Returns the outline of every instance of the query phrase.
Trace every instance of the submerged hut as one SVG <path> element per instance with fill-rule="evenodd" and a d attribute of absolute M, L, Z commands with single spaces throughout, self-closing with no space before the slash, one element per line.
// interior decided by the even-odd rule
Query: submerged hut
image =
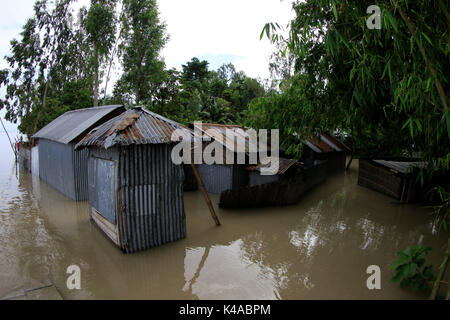
<path fill-rule="evenodd" d="M 184 128 L 179 124 L 159 115 L 138 107 L 127 111 L 93 130 L 77 145 L 77 149 L 88 148 L 89 152 L 89 178 L 88 176 L 90 216 L 102 231 L 120 248 L 127 253 L 143 250 L 181 239 L 186 237 L 186 227 L 183 194 L 183 166 L 174 164 L 170 156 L 174 144 L 171 139 L 173 130 Z"/>
<path fill-rule="evenodd" d="M 392 197 L 402 202 L 409 203 L 423 200 L 429 185 L 422 185 L 417 179 L 417 171 L 428 166 L 427 162 L 418 159 L 396 158 L 388 159 L 359 159 L 358 185 L 366 187 Z M 448 183 L 449 176 L 447 172 L 441 175 L 435 175 L 431 184 L 435 184 Z"/>
<path fill-rule="evenodd" d="M 238 125 L 208 124 L 202 122 L 201 127 L 194 123 L 194 130 L 198 130 L 206 136 L 222 145 L 224 148 L 224 159 L 223 164 L 201 164 L 197 166 L 199 173 L 208 192 L 214 194 L 219 194 L 225 190 L 234 189 L 248 185 L 248 172 L 246 169 L 249 164 L 237 164 L 238 150 L 248 150 L 249 137 L 244 128 Z M 234 164 L 226 164 L 226 150 L 233 153 L 234 160 Z M 227 136 L 227 130 L 236 138 L 231 140 L 229 135 Z M 247 145 L 240 146 L 239 143 L 243 143 Z"/>
<path fill-rule="evenodd" d="M 329 134 L 323 133 L 318 137 L 312 137 L 306 142 L 304 150 L 304 159 L 301 160 L 306 164 L 309 165 L 318 160 L 322 161 L 325 160 L 327 161 L 327 172 L 330 173 L 341 171 L 345 169 L 346 163 L 346 158 L 347 154 L 350 150 L 349 148 L 337 139 Z"/>
<path fill-rule="evenodd" d="M 284 159 L 280 159 L 280 169 L 277 175 L 265 176 L 256 174 L 257 170 L 251 171 L 250 185 L 235 189 L 227 190 L 221 193 L 220 198 L 219 206 L 223 208 L 233 208 L 256 207 L 270 206 L 291 205 L 296 204 L 304 194 L 325 181 L 327 172 L 327 161 L 315 161 L 314 165 L 307 167 L 300 163 L 292 160 Z M 252 174 L 255 174 L 256 180 L 252 180 Z"/>
<path fill-rule="evenodd" d="M 75 201 L 82 201 L 87 200 L 88 179 L 87 166 L 88 155 L 86 150 L 74 151 L 75 144 L 81 140 L 90 130 L 101 124 L 122 113 L 127 109 L 120 105 L 113 105 L 68 111 L 51 122 L 36 133 L 32 138 L 36 139 L 38 148 L 33 155 L 38 155 L 39 174 L 40 178 L 65 195 Z"/>

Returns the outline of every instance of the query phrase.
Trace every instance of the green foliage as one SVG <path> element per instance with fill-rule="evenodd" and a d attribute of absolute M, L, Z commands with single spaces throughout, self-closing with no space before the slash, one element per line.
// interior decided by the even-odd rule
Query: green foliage
<path fill-rule="evenodd" d="M 173 69 L 165 72 L 163 80 L 156 93 L 152 103 L 147 104 L 148 108 L 167 117 L 182 123 L 187 124 L 197 120 L 212 123 L 242 123 L 249 103 L 254 99 L 265 95 L 264 89 L 258 81 L 248 77 L 242 72 L 237 73 L 232 64 L 224 65 L 216 71 L 208 70 L 208 61 L 201 61 L 195 57 L 182 66 L 183 72 L 178 72 Z"/>
<path fill-rule="evenodd" d="M 92 0 L 91 5 L 88 11 L 84 25 L 86 30 L 88 43 L 91 45 L 91 49 L 90 62 L 94 71 L 94 86 L 93 90 L 94 98 L 94 106 L 98 106 L 100 80 L 101 76 L 100 70 L 111 50 L 115 41 L 115 35 L 116 27 L 114 13 L 115 0 Z"/>
<path fill-rule="evenodd" d="M 400 286 L 403 288 L 410 287 L 416 290 L 425 291 L 430 289 L 430 283 L 434 281 L 436 277 L 431 266 L 425 266 L 426 256 L 431 249 L 431 248 L 419 245 L 411 249 L 408 247 L 399 252 L 398 253 L 398 258 L 392 263 L 391 267 L 396 273 L 391 282 L 400 282 Z"/>
<path fill-rule="evenodd" d="M 447 186 L 438 186 L 434 187 L 433 192 L 439 196 L 440 204 L 434 207 L 435 220 L 438 226 L 439 230 L 443 230 L 446 232 L 448 231 L 448 227 L 450 223 L 450 188 L 447 184 Z"/>
<path fill-rule="evenodd" d="M 324 105 L 317 102 L 315 98 L 318 94 L 314 87 L 305 85 L 308 81 L 307 77 L 303 75 L 298 75 L 287 81 L 284 92 L 273 92 L 266 97 L 253 100 L 249 105 L 245 125 L 253 128 L 276 129 L 280 129 L 280 147 L 284 149 L 286 153 L 299 158 L 301 157 L 303 149 L 302 137 L 310 137 L 315 130 L 325 129 L 326 123 L 325 119 L 318 119 L 316 115 L 324 111 Z"/>
<path fill-rule="evenodd" d="M 6 119 L 15 123 L 20 120 L 21 124 L 19 128 L 21 132 L 30 135 L 62 112 L 62 110 L 71 109 L 78 105 L 80 100 L 91 103 L 82 107 L 92 105 L 92 99 L 86 99 L 85 93 L 86 88 L 92 89 L 92 70 L 86 62 L 89 56 L 89 49 L 86 43 L 87 37 L 83 27 L 76 28 L 70 23 L 74 18 L 70 9 L 74 0 L 57 1 L 53 6 L 48 0 L 43 0 L 35 2 L 33 18 L 29 19 L 24 26 L 19 39 L 12 39 L 11 44 L 11 54 L 5 58 L 9 65 L 9 69 L 5 69 L 1 73 L 0 85 L 6 88 L 6 93 L 4 99 L 0 100 L 0 108 L 6 108 Z M 80 26 L 84 26 L 86 10 L 80 9 Z M 73 93 L 69 102 L 58 105 L 64 99 L 64 94 Z M 71 85 L 78 86 L 78 93 L 72 91 Z"/>
<path fill-rule="evenodd" d="M 295 73 L 304 75 L 308 78 L 301 85 L 314 88 L 317 95 L 311 97 L 316 103 L 325 105 L 319 112 L 315 112 L 315 118 L 322 118 L 330 130 L 337 128 L 348 132 L 352 135 L 358 155 L 402 155 L 420 152 L 423 158 L 431 160 L 441 159 L 444 167 L 449 168 L 448 155 L 450 148 L 447 98 L 439 88 L 448 88 L 448 78 L 445 71 L 449 58 L 449 44 L 448 21 L 438 1 L 377 1 L 382 11 L 382 30 L 373 30 L 366 28 L 366 3 L 358 1 L 347 1 L 312 0 L 293 3 L 297 17 L 289 24 L 289 38 L 285 39 L 278 35 L 279 25 L 267 24 L 263 30 L 274 43 L 282 43 L 295 57 Z M 303 114 L 293 113 L 291 117 L 303 117 Z M 309 121 L 302 121 L 304 127 Z"/>
<path fill-rule="evenodd" d="M 157 4 L 156 0 L 123 0 L 122 28 L 120 50 L 123 69 L 123 74 L 119 84 L 133 95 L 134 104 L 151 104 L 156 97 L 158 89 L 165 80 L 164 70 L 165 66 L 164 62 L 160 56 L 160 52 L 166 43 L 168 39 L 166 35 L 166 26 L 160 21 Z"/>
<path fill-rule="evenodd" d="M 88 35 L 87 40 L 93 44 L 94 50 L 98 51 L 98 54 L 103 57 L 109 53 L 114 42 L 115 27 L 114 14 L 112 4 L 107 1 L 97 0 L 90 6 L 86 20 L 85 27 Z"/>

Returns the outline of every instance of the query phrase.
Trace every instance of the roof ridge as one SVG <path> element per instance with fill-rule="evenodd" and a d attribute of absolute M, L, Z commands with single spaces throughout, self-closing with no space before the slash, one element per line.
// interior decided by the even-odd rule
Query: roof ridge
<path fill-rule="evenodd" d="M 103 106 L 91 107 L 77 109 L 71 110 L 68 111 L 62 114 L 63 115 L 69 113 L 79 112 L 86 111 L 102 109 L 113 108 L 124 107 L 124 105 L 107 105 Z"/>
<path fill-rule="evenodd" d="M 170 124 L 178 127 L 182 127 L 183 126 L 179 123 L 173 120 L 167 118 L 161 115 L 146 109 L 140 106 L 135 106 L 137 107 L 132 107 L 134 108 L 130 110 L 137 109 L 138 109 L 144 113 L 146 113 L 157 118 Z"/>

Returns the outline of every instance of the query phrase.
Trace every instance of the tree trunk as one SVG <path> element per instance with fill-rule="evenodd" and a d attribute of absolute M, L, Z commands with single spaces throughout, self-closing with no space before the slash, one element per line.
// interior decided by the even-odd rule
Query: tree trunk
<path fill-rule="evenodd" d="M 95 61 L 95 70 L 94 89 L 94 105 L 92 106 L 96 107 L 98 106 L 99 88 L 99 58 L 98 49 L 96 52 Z"/>
<path fill-rule="evenodd" d="M 42 113 L 45 110 L 46 106 L 46 99 L 48 90 L 49 80 L 47 79 L 45 86 L 44 93 L 43 97 L 42 108 L 38 113 L 36 117 L 35 124 L 34 122 L 33 134 L 36 133 L 38 125 L 39 120 Z"/>

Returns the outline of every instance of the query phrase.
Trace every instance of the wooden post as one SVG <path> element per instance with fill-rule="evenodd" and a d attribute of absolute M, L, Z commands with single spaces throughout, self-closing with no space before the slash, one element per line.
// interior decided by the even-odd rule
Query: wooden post
<path fill-rule="evenodd" d="M 6 129 L 0 116 L 0 121 L 5 132 L 7 136 L 11 146 L 13 152 L 15 156 L 16 161 L 17 163 L 17 152 L 14 147 L 13 145 L 10 137 L 9 134 Z"/>
<path fill-rule="evenodd" d="M 201 178 L 197 168 L 195 164 L 191 164 L 194 174 L 202 192 L 205 198 L 207 204 L 211 213 L 211 215 L 217 226 L 220 226 L 221 224 L 216 214 L 213 206 L 211 202 L 208 194 Z"/>
<path fill-rule="evenodd" d="M 347 171 L 349 168 L 351 164 L 354 157 L 354 154 L 352 153 L 351 157 L 347 165 L 345 170 Z"/>

